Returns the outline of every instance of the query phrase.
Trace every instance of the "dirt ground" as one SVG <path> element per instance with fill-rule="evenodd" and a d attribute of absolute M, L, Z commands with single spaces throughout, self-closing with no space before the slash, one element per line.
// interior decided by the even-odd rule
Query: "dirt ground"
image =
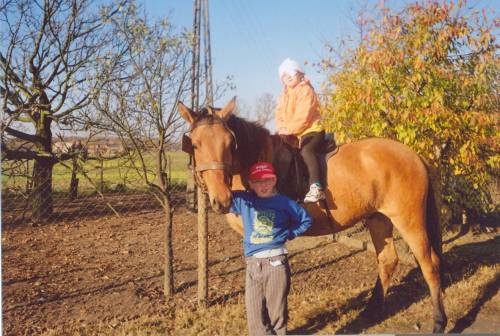
<path fill-rule="evenodd" d="M 174 216 L 174 268 L 176 295 L 167 301 L 162 293 L 164 246 L 164 228 L 161 212 L 149 210 L 122 217 L 80 218 L 37 226 L 2 226 L 3 335 L 38 335 L 50 330 L 61 330 L 74 325 L 83 327 L 96 323 L 106 323 L 112 326 L 137 319 L 142 316 L 168 315 L 172 306 L 196 309 L 197 237 L 196 215 L 180 208 Z M 322 237 L 317 239 L 303 238 L 293 241 L 290 248 L 293 285 L 291 294 L 320 289 L 326 279 L 340 289 L 348 287 L 372 287 L 377 276 L 374 252 L 361 250 Z M 242 300 L 244 280 L 244 264 L 240 239 L 235 232 L 231 231 L 220 216 L 209 213 L 209 304 L 232 302 Z M 480 265 L 496 267 L 500 262 L 497 233 L 470 235 L 469 240 L 450 240 L 445 256 L 454 272 L 448 276 L 449 286 L 455 285 L 475 272 Z M 465 307 L 451 319 L 447 331 L 460 332 L 498 332 L 500 311 L 498 292 L 500 281 L 497 270 L 495 278 L 486 285 L 472 305 Z M 389 314 L 396 314 L 429 295 L 421 277 L 412 264 L 400 264 L 395 273 L 393 295 L 387 301 L 394 306 Z M 430 324 L 408 320 L 405 325 L 387 326 L 385 332 L 429 332 Z M 293 330 L 296 334 L 322 333 L 320 327 L 312 328 L 335 319 L 327 314 L 319 314 L 312 323 Z M 345 334 L 370 331 L 373 324 L 356 319 L 336 331 Z M 422 307 L 430 309 L 428 302 Z"/>

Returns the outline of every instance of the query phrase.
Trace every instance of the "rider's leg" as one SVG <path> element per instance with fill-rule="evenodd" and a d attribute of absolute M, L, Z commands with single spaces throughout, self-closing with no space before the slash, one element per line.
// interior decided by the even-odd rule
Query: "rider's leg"
<path fill-rule="evenodd" d="M 301 138 L 301 154 L 304 160 L 309 172 L 309 179 L 310 189 L 304 200 L 306 202 L 316 202 L 319 200 L 324 198 L 324 193 L 322 190 L 320 175 L 320 171 L 318 161 L 316 156 L 316 152 L 318 147 L 324 140 L 324 132 L 312 132 L 305 135 Z"/>

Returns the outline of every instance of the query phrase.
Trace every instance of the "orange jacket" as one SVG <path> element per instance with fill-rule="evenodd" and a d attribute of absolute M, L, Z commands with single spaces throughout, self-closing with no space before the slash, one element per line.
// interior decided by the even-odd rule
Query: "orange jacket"
<path fill-rule="evenodd" d="M 277 104 L 275 117 L 276 121 L 276 127 L 279 134 L 291 134 L 299 136 L 313 126 L 319 125 L 320 116 L 319 109 L 319 100 L 309 80 L 304 80 L 293 89 L 286 87 L 279 99 Z"/>

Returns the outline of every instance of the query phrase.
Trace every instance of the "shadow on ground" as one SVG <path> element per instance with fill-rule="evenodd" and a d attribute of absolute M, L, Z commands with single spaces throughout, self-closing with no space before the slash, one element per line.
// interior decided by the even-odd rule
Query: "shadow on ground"
<path fill-rule="evenodd" d="M 429 291 L 419 268 L 414 268 L 402 279 L 400 284 L 390 288 L 383 312 L 377 316 L 366 317 L 366 310 L 362 310 L 354 319 L 338 331 L 339 334 L 357 334 L 362 333 L 367 329 L 374 326 L 406 309 L 411 305 L 429 296 Z M 444 254 L 448 269 L 444 277 L 444 289 L 471 276 L 482 266 L 490 266 L 500 263 L 500 252 L 498 248 L 500 241 L 500 237 L 496 237 L 487 241 L 456 246 Z M 367 290 L 362 292 L 357 296 L 347 301 L 342 307 L 326 311 L 313 317 L 303 325 L 291 330 L 290 334 L 315 334 L 328 325 L 338 320 L 338 314 L 345 314 L 352 310 L 360 310 L 366 308 L 371 292 Z M 474 322 L 481 307 L 494 296 L 498 290 L 500 282 L 500 277 L 498 274 L 495 279 L 486 285 L 471 309 L 465 313 L 453 326 L 447 325 L 451 333 L 460 333 Z M 428 310 L 433 309 L 429 304 Z"/>

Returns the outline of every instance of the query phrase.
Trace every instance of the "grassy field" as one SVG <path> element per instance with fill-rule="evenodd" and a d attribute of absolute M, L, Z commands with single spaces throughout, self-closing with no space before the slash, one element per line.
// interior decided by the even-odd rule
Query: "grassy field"
<path fill-rule="evenodd" d="M 125 187 L 126 189 L 135 190 L 145 189 L 142 167 L 139 161 L 131 162 L 127 159 L 123 158 L 107 160 L 100 161 L 96 160 L 79 161 L 81 166 L 78 172 L 79 186 L 79 192 L 93 192 L 103 181 L 105 189 L 112 190 Z M 170 171 L 167 173 L 173 183 L 182 183 L 186 181 L 187 173 L 188 155 L 180 151 L 168 153 Z M 53 171 L 53 191 L 60 192 L 68 191 L 71 179 L 72 161 L 69 160 L 55 165 Z M 27 180 L 25 176 L 9 176 L 4 173 L 7 167 L 2 168 L 2 189 L 13 189 L 24 190 Z M 155 179 L 155 157 L 151 154 L 145 154 L 145 162 L 147 169 L 147 174 L 150 181 Z M 24 172 L 28 171 L 29 176 L 32 172 L 33 164 L 31 162 L 28 168 L 25 164 L 22 168 Z"/>

